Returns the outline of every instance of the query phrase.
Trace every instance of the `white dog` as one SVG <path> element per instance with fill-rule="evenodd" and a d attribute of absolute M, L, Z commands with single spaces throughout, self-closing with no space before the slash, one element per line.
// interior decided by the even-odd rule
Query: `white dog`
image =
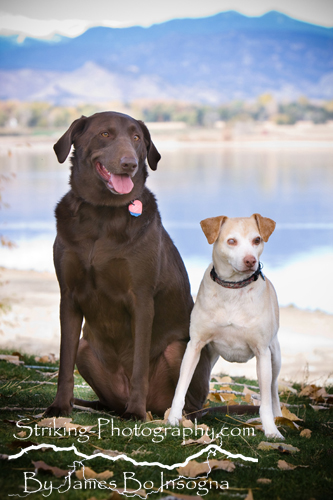
<path fill-rule="evenodd" d="M 281 416 L 277 379 L 281 364 L 280 348 L 277 336 L 279 324 L 279 312 L 276 294 L 272 284 L 262 273 L 259 259 L 264 247 L 275 228 L 275 221 L 254 213 L 250 218 L 230 218 L 223 216 L 205 219 L 200 224 L 209 243 L 213 244 L 213 263 L 208 267 L 202 280 L 194 308 L 191 315 L 190 338 L 182 363 L 179 379 L 168 420 L 173 425 L 178 425 L 181 418 L 186 393 L 203 347 L 208 343 L 213 367 L 220 355 L 229 362 L 243 363 L 256 356 L 258 378 L 261 397 L 260 416 L 266 437 L 283 438 L 274 421 L 274 417 Z"/>

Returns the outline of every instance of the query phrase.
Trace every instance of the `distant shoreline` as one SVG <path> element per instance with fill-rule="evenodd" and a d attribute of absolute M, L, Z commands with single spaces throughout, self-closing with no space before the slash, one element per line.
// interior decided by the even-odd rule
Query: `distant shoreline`
<path fill-rule="evenodd" d="M 38 355 L 43 355 L 52 353 L 58 356 L 60 335 L 59 330 L 59 287 L 54 273 L 31 271 L 23 271 L 0 268 L 0 301 L 7 303 L 9 307 L 0 315 L 0 336 L 2 348 L 8 348 Z M 282 353 L 282 367 L 279 379 L 303 383 L 306 379 L 310 382 L 333 383 L 332 359 L 333 355 L 333 315 L 318 311 L 301 310 L 291 306 L 280 308 L 280 325 L 279 336 Z M 232 376 L 244 376 L 256 379 L 255 359 L 250 360 L 247 364 L 228 363 L 220 359 L 214 369 L 214 373 L 226 373 Z"/>
<path fill-rule="evenodd" d="M 314 124 L 310 122 L 298 122 L 293 125 L 277 125 L 271 122 L 238 122 L 231 126 L 227 124 L 218 122 L 216 127 L 190 127 L 182 122 L 146 122 L 155 143 L 161 147 L 172 148 L 183 147 L 246 148 L 313 148 L 333 148 L 333 121 L 325 124 Z M 54 143 L 64 133 L 65 127 L 58 130 L 48 131 L 44 134 L 39 131 L 25 131 L 21 134 L 9 133 L 9 130 L 0 132 L 0 154 L 5 155 L 10 154 L 14 151 L 20 151 L 51 150 Z"/>

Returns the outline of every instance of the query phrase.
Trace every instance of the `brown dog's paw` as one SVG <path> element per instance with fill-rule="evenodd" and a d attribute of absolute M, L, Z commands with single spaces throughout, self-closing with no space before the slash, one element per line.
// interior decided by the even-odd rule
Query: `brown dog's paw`
<path fill-rule="evenodd" d="M 63 405 L 61 406 L 54 403 L 48 407 L 44 413 L 45 418 L 46 417 L 54 417 L 65 416 L 69 416 L 72 410 L 72 405 Z"/>
<path fill-rule="evenodd" d="M 140 408 L 128 405 L 126 408 L 126 410 L 122 416 L 122 418 L 129 420 L 136 420 L 145 421 L 146 419 L 146 411 L 144 407 L 144 409 L 140 409 Z"/>

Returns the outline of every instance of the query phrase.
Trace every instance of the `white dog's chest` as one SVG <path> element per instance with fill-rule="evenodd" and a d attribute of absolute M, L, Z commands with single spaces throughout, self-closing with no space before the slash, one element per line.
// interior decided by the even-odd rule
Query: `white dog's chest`
<path fill-rule="evenodd" d="M 270 301 L 258 300 L 257 294 L 250 288 L 234 291 L 232 300 L 222 289 L 220 294 L 212 293 L 199 294 L 191 318 L 191 336 L 210 344 L 214 352 L 230 362 L 243 363 L 256 356 L 258 352 L 268 347 L 276 333 L 278 325 L 274 319 L 273 308 Z M 207 287 L 212 288 L 210 280 Z M 265 286 L 264 282 L 258 286 Z"/>
<path fill-rule="evenodd" d="M 248 335 L 244 334 L 244 328 L 237 332 L 238 331 L 232 326 L 223 329 L 224 334 L 216 335 L 213 341 L 210 343 L 213 350 L 227 361 L 232 362 L 236 362 L 241 363 L 246 362 L 250 359 L 254 357 L 254 353 L 248 342 L 247 336 Z"/>

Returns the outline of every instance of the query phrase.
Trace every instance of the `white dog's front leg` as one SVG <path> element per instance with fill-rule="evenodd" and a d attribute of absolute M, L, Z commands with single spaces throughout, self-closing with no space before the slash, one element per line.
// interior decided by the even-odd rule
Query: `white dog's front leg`
<path fill-rule="evenodd" d="M 284 439 L 284 438 L 275 425 L 272 406 L 271 388 L 272 380 L 272 371 L 271 352 L 268 347 L 265 351 L 260 351 L 257 357 L 257 372 L 258 376 L 261 399 L 260 412 L 260 416 L 266 437 L 270 437 Z"/>
<path fill-rule="evenodd" d="M 179 422 L 182 418 L 182 412 L 185 402 L 185 397 L 193 375 L 196 367 L 199 361 L 201 350 L 205 344 L 202 342 L 197 342 L 190 340 L 187 346 L 181 365 L 180 374 L 168 419 L 168 422 L 172 425 L 179 425 Z"/>
<path fill-rule="evenodd" d="M 273 413 L 274 417 L 282 416 L 281 408 L 280 403 L 278 391 L 278 376 L 280 371 L 281 365 L 281 355 L 279 342 L 277 336 L 276 336 L 272 342 L 270 348 L 271 352 L 272 370 L 272 384 L 271 388 L 272 400 L 272 405 Z"/>

